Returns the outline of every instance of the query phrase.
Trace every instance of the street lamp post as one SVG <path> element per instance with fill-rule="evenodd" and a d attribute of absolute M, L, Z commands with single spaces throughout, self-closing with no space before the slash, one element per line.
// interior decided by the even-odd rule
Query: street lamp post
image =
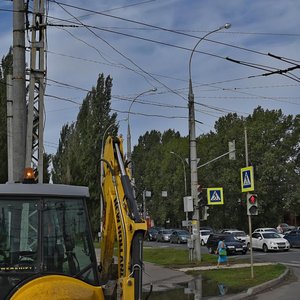
<path fill-rule="evenodd" d="M 186 174 L 185 163 L 182 157 L 178 154 L 172 151 L 170 151 L 170 153 L 178 157 L 181 161 L 183 166 L 184 180 L 184 184 L 185 196 L 187 196 L 187 185 Z"/>
<path fill-rule="evenodd" d="M 189 119 L 189 134 L 190 146 L 189 144 L 190 150 L 190 165 L 191 187 L 191 195 L 194 203 L 194 207 L 193 220 L 195 220 L 194 230 L 195 240 L 195 251 L 194 260 L 201 261 L 201 249 L 199 232 L 200 230 L 199 207 L 198 208 L 197 193 L 198 180 L 197 169 L 197 155 L 196 142 L 195 123 L 195 119 L 194 96 L 192 87 L 191 64 L 192 58 L 195 50 L 199 43 L 203 40 L 209 35 L 223 29 L 228 29 L 231 25 L 227 23 L 219 28 L 209 32 L 201 38 L 199 40 L 194 47 L 191 53 L 189 61 L 189 90 L 188 97 Z"/>
<path fill-rule="evenodd" d="M 157 91 L 157 88 L 153 88 L 146 91 L 142 92 L 135 97 L 132 101 L 129 107 L 127 119 L 128 123 L 127 136 L 127 159 L 129 163 L 129 168 L 130 174 L 132 177 L 132 171 L 131 154 L 131 141 L 130 124 L 129 119 L 131 108 L 133 104 L 138 98 L 144 94 L 151 92 L 153 92 Z"/>
<path fill-rule="evenodd" d="M 187 187 L 186 172 L 185 163 L 183 158 L 178 154 L 172 151 L 169 152 L 174 155 L 180 159 L 182 163 L 183 168 L 184 180 L 184 188 L 185 192 L 184 196 L 187 196 Z M 188 221 L 188 212 L 186 212 L 186 221 Z"/>

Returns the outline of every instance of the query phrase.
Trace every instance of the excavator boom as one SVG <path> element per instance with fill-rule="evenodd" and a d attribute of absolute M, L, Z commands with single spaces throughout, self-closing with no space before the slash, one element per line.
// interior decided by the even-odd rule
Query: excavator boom
<path fill-rule="evenodd" d="M 104 164 L 103 181 L 102 186 L 104 203 L 103 204 L 103 228 L 101 236 L 101 279 L 106 281 L 110 279 L 113 262 L 115 239 L 117 239 L 117 258 L 118 262 L 117 279 L 117 290 L 121 295 L 121 299 L 128 300 L 137 299 L 142 299 L 142 280 L 143 258 L 143 243 L 144 237 L 147 227 L 145 222 L 138 211 L 133 189 L 130 179 L 128 169 L 125 167 L 124 162 L 122 139 L 118 138 L 109 137 L 105 144 L 103 160 Z"/>

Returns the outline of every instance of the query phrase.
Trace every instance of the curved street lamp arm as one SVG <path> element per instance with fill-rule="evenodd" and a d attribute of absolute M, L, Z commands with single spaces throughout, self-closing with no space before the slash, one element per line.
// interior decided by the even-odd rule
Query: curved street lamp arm
<path fill-rule="evenodd" d="M 211 34 L 212 34 L 218 31 L 223 29 L 227 29 L 231 27 L 231 24 L 229 23 L 227 23 L 217 29 L 214 30 L 209 32 L 201 38 L 199 40 L 194 47 L 191 53 L 189 61 L 189 79 L 191 82 L 191 63 L 194 52 L 197 47 L 201 41 L 205 39 L 205 38 Z"/>

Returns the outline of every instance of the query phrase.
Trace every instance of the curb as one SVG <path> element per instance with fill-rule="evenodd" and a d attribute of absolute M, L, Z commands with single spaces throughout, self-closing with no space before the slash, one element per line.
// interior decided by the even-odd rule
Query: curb
<path fill-rule="evenodd" d="M 284 273 L 279 276 L 279 277 L 272 280 L 264 283 L 260 285 L 250 288 L 247 290 L 247 294 L 248 296 L 251 295 L 256 294 L 264 290 L 272 287 L 279 284 L 277 283 L 279 283 L 283 282 L 286 277 L 290 274 L 290 270 L 291 269 L 287 268 Z"/>
<path fill-rule="evenodd" d="M 196 267 L 184 268 L 176 269 L 183 272 L 192 271 L 200 271 L 211 270 L 224 269 L 228 269 L 243 268 L 252 266 L 248 263 L 243 263 L 245 264 L 234 264 L 227 266 L 223 266 L 217 267 L 216 265 L 212 266 L 211 265 L 207 266 Z M 273 265 L 276 263 L 254 263 L 254 266 L 262 266 L 269 265 Z"/>

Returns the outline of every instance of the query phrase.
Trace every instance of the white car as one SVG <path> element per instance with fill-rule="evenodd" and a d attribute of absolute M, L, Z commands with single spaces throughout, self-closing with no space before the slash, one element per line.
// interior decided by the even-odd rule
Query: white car
<path fill-rule="evenodd" d="M 247 236 L 245 232 L 240 230 L 227 230 L 223 232 L 225 233 L 232 234 L 236 239 L 246 243 Z"/>
<path fill-rule="evenodd" d="M 206 245 L 208 239 L 210 234 L 211 234 L 211 231 L 209 230 L 200 230 L 200 238 L 201 244 L 202 246 Z"/>
<path fill-rule="evenodd" d="M 285 239 L 281 237 L 278 233 L 270 231 L 269 232 L 265 231 L 267 232 L 253 232 L 252 235 L 252 248 L 255 249 L 260 249 L 264 251 L 264 252 L 268 252 L 270 250 L 277 250 L 275 251 L 281 250 L 288 251 L 290 248 L 290 243 Z M 250 240 L 247 239 L 247 244 L 249 250 L 250 247 Z"/>
<path fill-rule="evenodd" d="M 278 229 L 272 228 L 258 228 L 256 229 L 255 229 L 253 233 L 256 232 L 273 232 L 277 233 L 282 237 L 285 235 L 280 233 L 276 230 Z"/>

